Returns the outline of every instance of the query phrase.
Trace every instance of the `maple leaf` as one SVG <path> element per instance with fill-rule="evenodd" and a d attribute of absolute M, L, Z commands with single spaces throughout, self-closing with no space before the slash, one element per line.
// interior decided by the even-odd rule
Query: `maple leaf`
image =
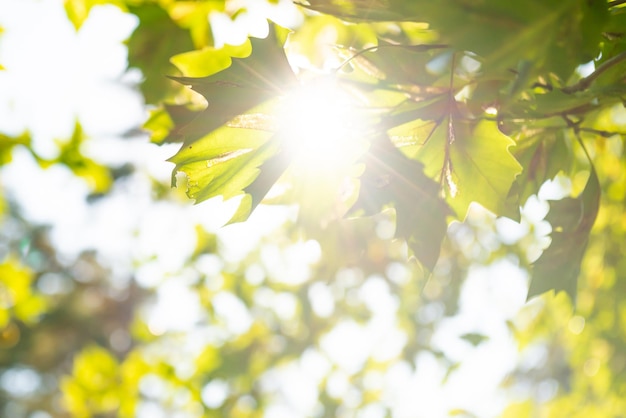
<path fill-rule="evenodd" d="M 354 207 L 356 209 L 362 209 L 368 214 L 377 213 L 387 205 L 392 204 L 396 211 L 396 236 L 404 238 L 419 261 L 429 270 L 433 269 L 438 259 L 441 245 L 447 229 L 446 217 L 452 213 L 446 204 L 440 199 L 438 184 L 424 174 L 422 164 L 405 156 L 384 136 L 373 141 L 371 148 L 364 158 L 366 169 L 362 176 L 359 197 Z"/>
<path fill-rule="evenodd" d="M 169 108 L 173 120 L 177 123 L 171 133 L 169 140 L 182 140 L 184 146 L 168 160 L 176 164 L 172 176 L 172 185 L 176 185 L 176 173 L 184 172 L 188 179 L 188 196 L 198 203 L 220 194 L 225 199 L 246 193 L 237 212 L 231 221 L 243 221 L 265 195 L 288 165 L 284 158 L 275 158 L 280 152 L 280 142 L 272 132 L 271 118 L 265 116 L 269 109 L 264 104 L 281 95 L 296 84 L 297 80 L 288 63 L 283 49 L 277 40 L 274 29 L 266 39 L 252 39 L 252 52 L 247 58 L 233 58 L 230 67 L 218 73 L 203 78 L 175 77 L 171 78 L 187 85 L 206 98 L 208 105 L 205 110 L 196 112 L 178 107 Z"/>
<path fill-rule="evenodd" d="M 552 241 L 550 245 L 534 264 L 528 295 L 528 299 L 551 290 L 558 292 L 565 291 L 575 305 L 577 290 L 577 281 L 580 271 L 580 265 L 587 246 L 590 232 L 598 213 L 601 193 L 599 181 L 593 166 L 590 175 L 583 192 L 575 198 L 567 198 L 550 203 L 550 211 L 545 219 L 551 223 L 553 230 L 551 235 Z"/>
<path fill-rule="evenodd" d="M 439 114 L 430 115 L 431 120 L 418 119 L 423 115 L 424 109 L 419 109 L 414 120 L 389 130 L 392 140 L 401 144 L 404 152 L 424 163 L 426 174 L 433 179 L 437 179 L 448 203 L 460 219 L 464 218 L 471 203 L 477 202 L 497 215 L 515 219 L 519 218 L 519 208 L 516 201 L 511 201 L 509 193 L 516 178 L 522 171 L 522 167 L 508 149 L 515 145 L 514 141 L 499 131 L 495 121 L 482 120 L 476 121 L 460 115 L 456 102 L 443 99 L 432 107 L 435 112 L 439 109 Z"/>

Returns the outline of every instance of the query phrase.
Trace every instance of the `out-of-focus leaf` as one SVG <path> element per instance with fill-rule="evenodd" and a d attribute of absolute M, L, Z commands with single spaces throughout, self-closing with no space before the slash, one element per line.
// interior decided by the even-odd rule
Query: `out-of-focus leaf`
<path fill-rule="evenodd" d="M 77 31 L 81 28 L 84 22 L 87 18 L 92 8 L 97 5 L 112 4 L 124 9 L 125 9 L 125 0 L 65 0 L 64 5 L 66 12 L 68 18 L 74 26 Z"/>
<path fill-rule="evenodd" d="M 533 416 L 533 404 L 531 401 L 521 402 L 509 404 L 502 413 L 501 418 L 517 418 Z"/>
<path fill-rule="evenodd" d="M 399 0 L 355 0 L 351 1 L 335 0 L 309 0 L 306 7 L 319 12 L 334 15 L 344 19 L 356 21 L 396 21 L 411 20 L 416 17 L 405 13 L 412 9 L 406 5 L 410 2 Z"/>
<path fill-rule="evenodd" d="M 117 416 L 127 418 L 135 417 L 135 408 L 137 401 L 139 381 L 150 369 L 141 356 L 136 352 L 131 352 L 121 364 L 110 352 L 98 346 L 92 345 L 84 349 L 75 357 L 71 375 L 62 377 L 61 388 L 64 406 L 76 417 L 87 417 L 113 413 Z"/>
<path fill-rule="evenodd" d="M 401 89 L 413 97 L 422 100 L 445 92 L 445 87 L 434 85 L 439 76 L 427 70 L 427 64 L 434 59 L 433 51 L 439 50 L 445 47 L 444 45 L 397 45 L 388 43 L 383 40 L 378 40 L 378 48 L 356 54 L 349 62 L 358 67 L 367 74 L 376 79 L 380 80 L 379 84 Z"/>
<path fill-rule="evenodd" d="M 447 223 L 446 218 L 452 212 L 439 197 L 439 186 L 424 174 L 422 164 L 405 156 L 386 138 L 381 138 L 373 142 L 371 149 L 364 157 L 366 169 L 361 179 L 359 196 L 354 209 L 363 209 L 368 215 L 379 212 L 388 205 L 392 205 L 396 211 L 396 236 L 404 238 L 417 258 L 427 269 L 432 270 L 438 260 L 441 244 L 446 232 Z"/>
<path fill-rule="evenodd" d="M 66 142 L 61 143 L 61 147 L 59 155 L 54 162 L 63 164 L 70 168 L 74 174 L 85 179 L 95 193 L 101 193 L 107 191 L 110 187 L 112 183 L 112 176 L 108 169 L 104 166 L 87 157 L 81 152 L 81 148 L 85 139 L 86 139 L 83 131 L 81 125 L 77 122 L 71 138 Z"/>
<path fill-rule="evenodd" d="M 64 4 L 67 16 L 74 26 L 76 30 L 79 30 L 83 23 L 86 19 L 92 6 L 93 6 L 93 2 L 89 0 L 65 0 Z"/>
<path fill-rule="evenodd" d="M 212 42 L 211 28 L 209 26 L 209 16 L 211 12 L 220 12 L 224 10 L 225 4 L 225 0 L 209 0 L 207 1 L 182 1 L 170 2 L 168 10 L 170 16 L 180 27 L 188 29 L 196 49 L 201 49 L 210 46 Z"/>
<path fill-rule="evenodd" d="M 423 9 L 428 21 L 442 36 L 442 41 L 448 43 L 456 49 L 474 52 L 483 58 L 484 65 L 492 69 L 516 68 L 519 62 L 523 60 L 533 63 L 533 73 L 555 73 L 565 82 L 578 65 L 585 63 L 597 56 L 600 35 L 608 16 L 606 2 L 599 0 L 590 2 L 579 0 L 552 0 L 548 1 L 538 0 L 519 2 L 503 2 L 491 0 L 471 4 L 450 0 L 436 3 L 428 2 Z M 583 38 L 590 38 L 589 44 Z"/>
<path fill-rule="evenodd" d="M 479 418 L 474 414 L 465 409 L 457 408 L 455 409 L 448 411 L 448 415 L 452 417 L 473 418 Z"/>
<path fill-rule="evenodd" d="M 5 67 L 0 64 L 0 71 L 5 70 Z M 4 28 L 0 27 L 0 35 L 2 34 L 4 30 L 2 29 Z"/>
<path fill-rule="evenodd" d="M 462 335 L 460 338 L 468 342 L 474 346 L 477 346 L 490 338 L 486 336 L 478 333 L 469 333 Z"/>
<path fill-rule="evenodd" d="M 166 142 L 166 139 L 174 127 L 173 117 L 171 117 L 169 112 L 162 107 L 157 108 L 149 111 L 149 116 L 142 128 L 150 132 L 150 138 L 152 142 L 159 144 Z M 186 110 L 186 106 L 184 106 Z"/>
<path fill-rule="evenodd" d="M 404 1 L 400 0 L 347 2 L 338 0 L 313 0 L 308 7 L 323 13 L 329 13 L 347 20 L 394 21 L 411 20 L 417 22 L 428 22 L 431 28 L 440 34 L 442 42 L 459 51 L 470 51 L 479 55 L 490 69 L 516 68 L 518 63 L 523 60 L 533 63 L 533 73 L 555 73 L 565 82 L 578 65 L 589 61 L 598 55 L 601 33 L 608 20 L 607 3 L 602 0 L 587 1 L 583 0 L 534 0 L 519 2 L 503 2 L 496 0 L 488 0 L 480 2 L 468 2 L 452 0 L 432 1 L 426 0 Z"/>
<path fill-rule="evenodd" d="M 580 266 L 588 241 L 590 232 L 598 213 L 600 197 L 600 185 L 595 169 L 592 168 L 589 178 L 583 191 L 577 198 L 568 198 L 551 202 L 550 211 L 546 218 L 552 225 L 553 231 L 551 235 L 552 241 L 550 245 L 534 264 L 529 290 L 528 298 L 553 290 L 557 292 L 564 290 L 575 304 L 577 293 L 577 281 L 580 270 Z"/>
<path fill-rule="evenodd" d="M 305 56 L 314 67 L 323 68 L 327 63 L 329 56 L 335 56 L 337 48 L 356 50 L 377 45 L 377 37 L 372 25 L 363 23 L 359 24 L 346 25 L 343 21 L 333 16 L 320 14 L 308 18 L 305 25 L 289 35 L 289 53 Z M 324 43 L 320 43 L 320 34 L 326 34 Z"/>
<path fill-rule="evenodd" d="M 6 164 L 10 162 L 12 158 L 12 150 L 16 145 L 20 145 L 29 146 L 31 141 L 30 135 L 28 133 L 24 133 L 17 137 L 13 137 L 2 134 L 0 134 L 0 166 Z"/>
<path fill-rule="evenodd" d="M 244 44 L 236 46 L 226 45 L 218 49 L 211 47 L 205 47 L 201 49 L 183 53 L 171 57 L 170 61 L 181 71 L 184 76 L 191 77 L 206 77 L 228 68 L 232 62 L 231 58 L 244 58 L 250 55 L 251 51 L 251 43 L 248 39 Z"/>
<path fill-rule="evenodd" d="M 12 316 L 25 323 L 30 324 L 37 322 L 39 318 L 46 310 L 46 300 L 40 295 L 34 292 L 32 288 L 34 276 L 32 271 L 19 263 L 14 258 L 10 257 L 0 263 L 0 329 L 7 327 Z"/>
<path fill-rule="evenodd" d="M 142 92 L 147 103 L 156 103 L 170 95 L 176 85 L 164 76 L 176 74 L 176 68 L 170 62 L 170 57 L 193 49 L 193 44 L 189 32 L 181 28 L 174 23 L 166 10 L 157 4 L 151 3 L 145 3 L 128 9 L 139 19 L 139 24 L 131 36 L 128 42 L 129 58 L 129 67 L 139 68 L 143 74 L 144 78 L 140 86 Z"/>

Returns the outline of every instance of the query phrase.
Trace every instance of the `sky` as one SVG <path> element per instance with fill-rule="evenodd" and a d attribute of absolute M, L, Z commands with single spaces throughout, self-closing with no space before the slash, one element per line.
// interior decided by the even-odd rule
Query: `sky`
<path fill-rule="evenodd" d="M 146 135 L 133 133 L 148 115 L 136 86 L 142 75 L 136 69 L 127 70 L 127 53 L 123 43 L 137 26 L 137 20 L 112 6 L 96 6 L 78 33 L 65 17 L 61 0 L 0 0 L 0 25 L 6 29 L 0 40 L 0 61 L 8 70 L 0 73 L 0 132 L 17 136 L 27 129 L 32 135 L 34 150 L 45 158 L 54 158 L 58 152 L 58 141 L 69 137 L 78 118 L 88 137 L 83 152 L 101 163 L 117 165 L 132 163 L 139 169 L 115 186 L 111 194 L 91 204 L 85 204 L 90 186 L 61 165 L 42 169 L 24 149 L 16 149 L 12 163 L 0 169 L 1 190 L 16 201 L 22 214 L 32 223 L 51 225 L 51 242 L 68 261 L 87 249 L 94 249 L 100 262 L 112 268 L 111 284 L 123 289 L 132 276 L 143 287 L 155 289 L 156 299 L 143 310 L 150 329 L 156 336 L 171 331 L 198 332 L 196 321 L 204 315 L 197 294 L 189 288 L 197 278 L 184 267 L 188 256 L 194 249 L 196 223 L 216 232 L 224 248 L 223 259 L 210 255 L 199 258 L 196 268 L 208 277 L 217 276 L 224 263 L 241 261 L 265 236 L 278 229 L 294 212 L 293 208 L 260 206 L 247 223 L 220 228 L 237 204 L 216 199 L 195 206 L 186 200 L 154 201 L 151 190 L 152 178 L 167 184 L 173 165 L 166 161 L 178 147 L 152 145 Z M 516 317 L 524 305 L 528 277 L 511 260 L 502 260 L 491 265 L 472 268 L 462 290 L 457 315 L 442 320 L 432 336 L 433 346 L 461 365 L 442 385 L 447 368 L 434 354 L 422 353 L 415 359 L 416 370 L 401 361 L 388 370 L 368 375 L 368 384 L 383 389 L 382 400 L 357 414 L 362 418 L 380 418 L 383 404 L 392 408 L 394 418 L 445 417 L 452 408 L 466 409 L 484 418 L 497 416 L 512 396 L 499 387 L 502 380 L 521 361 L 516 342 L 505 324 Z M 384 278 L 367 277 L 358 294 L 374 314 L 366 325 L 345 319 L 323 337 L 319 347 L 303 353 L 300 359 L 266 375 L 260 384 L 276 395 L 276 402 L 268 408 L 266 416 L 274 418 L 305 417 L 319 409 L 317 385 L 332 363 L 339 367 L 330 373 L 329 388 L 347 407 L 360 401 L 348 378 L 371 356 L 382 359 L 395 357 L 407 342 L 394 317 L 399 304 Z M 302 241 L 285 250 L 270 246 L 262 251 L 262 261 L 276 280 L 306 282 L 321 254 L 317 241 Z M 550 231 L 542 221 L 548 206 L 543 200 L 531 199 L 525 208 L 523 224 L 503 220 L 494 221 L 501 236 L 513 243 L 534 225 L 539 239 Z M 251 313 L 229 292 L 220 292 L 213 301 L 216 314 L 224 320 L 228 331 L 239 335 L 250 327 Z M 166 415 L 150 397 L 158 399 L 159 383 L 147 379 L 141 387 L 148 400 L 139 409 L 139 418 L 157 418 Z M 267 294 L 259 300 L 287 318 L 294 315 L 292 294 Z M 321 284 L 309 295 L 319 316 L 333 314 L 331 289 Z M 235 24 L 213 15 L 212 23 L 224 30 L 233 30 L 231 39 L 241 39 L 244 27 L 263 32 L 250 16 Z M 225 397 L 225 382 L 216 381 L 204 387 L 203 403 L 218 406 Z M 467 333 L 481 333 L 490 339 L 476 347 L 460 338 Z M 435 303 L 423 313 L 439 319 L 444 309 Z M 547 187 L 543 199 L 556 195 L 563 189 L 556 185 Z M 263 280 L 262 274 L 251 265 L 249 280 Z M 191 343 L 182 350 L 197 351 L 201 344 Z M 180 373 L 184 374 L 185 361 L 181 358 Z M 398 268 L 399 281 L 407 273 Z M 477 222 L 485 215 L 476 211 Z"/>

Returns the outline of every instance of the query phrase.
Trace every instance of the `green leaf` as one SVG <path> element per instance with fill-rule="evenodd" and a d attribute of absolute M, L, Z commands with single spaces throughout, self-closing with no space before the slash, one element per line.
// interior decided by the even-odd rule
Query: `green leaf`
<path fill-rule="evenodd" d="M 498 215 L 516 219 L 520 216 L 517 202 L 510 202 L 509 193 L 517 175 L 521 173 L 522 167 L 508 149 L 514 145 L 514 141 L 499 131 L 496 122 L 486 120 L 477 122 L 461 118 L 454 103 L 452 109 L 435 121 L 416 120 L 390 130 L 391 137 L 402 137 L 414 156 L 424 163 L 426 175 L 438 180 L 449 204 L 460 219 L 464 218 L 471 202 L 476 202 Z"/>
<path fill-rule="evenodd" d="M 343 19 L 355 21 L 397 21 L 410 20 L 414 16 L 409 16 L 405 13 L 412 8 L 405 6 L 408 2 L 401 0 L 354 0 L 350 1 L 340 0 L 309 0 L 307 5 L 297 1 L 297 3 L 305 7 L 322 13 L 334 15 Z"/>
<path fill-rule="evenodd" d="M 497 0 L 474 1 L 442 0 L 435 2 L 428 0 L 403 1 L 399 0 L 359 1 L 350 2 L 337 0 L 311 0 L 309 8 L 353 21 L 398 21 L 409 20 L 429 23 L 429 28 L 439 33 L 441 42 L 458 51 L 470 51 L 480 56 L 484 67 L 490 71 L 517 68 L 519 61 L 532 62 L 534 75 L 554 73 L 565 82 L 578 66 L 591 60 L 598 55 L 602 32 L 609 19 L 606 0 L 531 0 L 504 2 Z"/>
<path fill-rule="evenodd" d="M 273 27 L 269 36 L 264 39 L 251 39 L 252 52 L 247 58 L 234 58 L 228 68 L 216 74 L 201 78 L 183 77 L 171 77 L 176 81 L 190 86 L 195 91 L 205 97 L 208 102 L 208 106 L 203 112 L 197 112 L 197 117 L 183 127 L 175 129 L 184 136 L 185 145 L 189 145 L 202 136 L 221 126 L 235 117 L 243 114 L 254 107 L 284 93 L 297 84 L 297 80 L 288 62 L 282 47 L 277 40 L 275 31 Z"/>
<path fill-rule="evenodd" d="M 604 25 L 608 19 L 607 4 L 602 0 L 531 0 L 504 2 L 497 0 L 489 0 L 478 2 L 464 2 L 452 0 L 445 0 L 440 2 L 426 2 L 414 6 L 421 9 L 426 21 L 442 35 L 442 42 L 447 42 L 455 49 L 474 52 L 482 57 L 483 65 L 490 70 L 516 68 L 520 61 L 533 62 L 534 74 L 545 74 L 554 73 L 566 82 L 578 65 L 585 63 L 597 56 L 600 38 Z"/>
<path fill-rule="evenodd" d="M 44 297 L 33 290 L 34 273 L 27 266 L 23 266 L 12 254 L 0 261 L 0 294 L 2 294 L 2 302 L 0 305 L 0 330 L 9 324 L 11 317 L 14 317 L 27 324 L 35 324 L 47 309 L 48 302 Z"/>
<path fill-rule="evenodd" d="M 552 179 L 561 171 L 567 173 L 571 166 L 573 154 L 566 141 L 563 128 L 556 130 L 540 130 L 529 137 L 519 140 L 514 152 L 516 158 L 524 168 L 522 173 L 517 177 L 516 182 L 519 187 L 518 189 L 520 202 L 524 202 L 530 196 L 539 192 L 539 190 L 546 181 Z"/>
<path fill-rule="evenodd" d="M 460 338 L 468 342 L 474 346 L 477 346 L 481 344 L 485 341 L 489 339 L 490 338 L 486 336 L 481 334 L 475 333 L 469 333 L 462 335 Z"/>
<path fill-rule="evenodd" d="M 307 18 L 306 24 L 299 28 L 289 36 L 289 51 L 291 54 L 304 55 L 312 65 L 318 68 L 323 68 L 327 63 L 329 54 L 334 54 L 337 48 L 341 47 L 342 49 L 359 50 L 366 47 L 370 47 L 377 44 L 377 39 L 376 34 L 372 25 L 364 23 L 360 23 L 349 25 L 337 18 L 329 15 L 315 15 Z M 332 38 L 324 40 L 324 44 L 320 43 L 319 35 L 324 33 L 333 34 Z"/>
<path fill-rule="evenodd" d="M 216 196 L 222 196 L 225 200 L 245 193 L 238 210 L 229 223 L 244 221 L 259 203 L 286 169 L 289 161 L 281 151 L 281 141 L 270 130 L 260 130 L 237 121 L 255 114 L 242 116 L 215 130 L 192 144 L 185 145 L 169 161 L 176 164 L 172 174 L 172 185 L 176 186 L 176 173 L 183 172 L 187 177 L 187 195 L 198 203 Z"/>
<path fill-rule="evenodd" d="M 175 174 L 180 170 L 188 176 L 188 196 L 198 203 L 215 196 L 222 195 L 226 200 L 242 193 L 243 189 L 252 183 L 259 173 L 258 167 L 268 158 L 277 152 L 277 141 L 270 140 L 273 134 L 257 130 L 233 128 L 228 126 L 224 126 L 206 136 L 192 145 L 185 146 L 168 160 L 176 164 L 173 174 L 172 183 L 176 185 Z"/>
<path fill-rule="evenodd" d="M 92 8 L 97 5 L 112 4 L 117 6 L 124 10 L 125 10 L 125 2 L 122 0 L 64 0 L 64 7 L 68 18 L 74 26 L 77 31 L 81 28 L 84 22 L 87 18 Z"/>
<path fill-rule="evenodd" d="M 66 141 L 60 141 L 60 152 L 57 158 L 52 162 L 63 164 L 69 168 L 75 175 L 84 178 L 89 185 L 94 193 L 105 193 L 111 186 L 113 181 L 112 176 L 108 168 L 87 157 L 81 153 L 81 149 L 86 139 L 82 126 L 76 121 L 73 133 L 70 139 Z"/>
<path fill-rule="evenodd" d="M 0 64 L 0 71 L 5 70 L 5 67 Z M 0 36 L 4 31 L 4 30 L 1 26 L 0 29 Z"/>
<path fill-rule="evenodd" d="M 140 68 L 144 78 L 140 86 L 142 92 L 147 103 L 156 103 L 170 96 L 177 84 L 170 81 L 164 76 L 176 73 L 176 68 L 169 61 L 171 56 L 193 49 L 193 45 L 189 32 L 181 28 L 174 23 L 166 10 L 156 4 L 145 3 L 137 7 L 129 7 L 130 11 L 139 19 L 139 24 L 128 41 L 129 61 L 129 67 Z"/>
<path fill-rule="evenodd" d="M 93 2 L 88 0 L 65 0 L 64 5 L 68 19 L 71 21 L 77 31 L 79 30 L 83 23 L 86 19 L 93 4 Z"/>
<path fill-rule="evenodd" d="M 528 295 L 528 299 L 551 290 L 558 292 L 565 291 L 575 305 L 577 290 L 577 281 L 580 271 L 580 266 L 588 241 L 590 232 L 598 213 L 601 192 L 598 177 L 592 166 L 590 176 L 583 191 L 577 198 L 567 198 L 550 203 L 550 211 L 546 218 L 551 223 L 553 230 L 551 235 L 552 241 L 550 245 L 534 264 Z"/>
<path fill-rule="evenodd" d="M 14 147 L 18 145 L 22 145 L 30 148 L 31 143 L 31 139 L 29 133 L 25 132 L 19 136 L 15 137 L 8 136 L 0 133 L 0 166 L 11 162 L 12 158 L 12 152 Z"/>
<path fill-rule="evenodd" d="M 390 204 L 396 209 L 396 236 L 405 239 L 418 260 L 429 270 L 433 269 L 438 259 L 441 245 L 447 229 L 446 217 L 451 214 L 450 208 L 439 198 L 439 186 L 424 174 L 422 164 L 405 156 L 385 137 L 376 140 L 364 158 L 366 169 L 362 176 L 359 196 L 354 208 L 364 210 L 367 215 L 377 213 Z"/>
<path fill-rule="evenodd" d="M 438 78 L 426 69 L 427 65 L 433 58 L 433 51 L 441 49 L 443 45 L 401 45 L 391 44 L 383 40 L 378 40 L 378 48 L 356 55 L 350 62 L 358 66 L 370 75 L 386 82 L 385 84 L 422 86 L 427 86 L 436 91 L 435 86 L 430 86 Z"/>
<path fill-rule="evenodd" d="M 212 12 L 223 12 L 225 7 L 225 0 L 210 0 L 206 1 L 192 1 L 162 2 L 160 3 L 166 5 L 169 14 L 176 24 L 182 28 L 188 29 L 194 45 L 195 49 L 201 49 L 209 46 L 213 43 L 212 35 L 212 31 L 209 24 L 209 17 Z"/>
<path fill-rule="evenodd" d="M 232 222 L 245 220 L 285 170 L 289 160 L 280 154 L 280 140 L 272 134 L 275 129 L 274 119 L 269 115 L 272 105 L 271 99 L 283 94 L 297 83 L 282 47 L 277 40 L 274 27 L 267 39 L 251 39 L 252 52 L 247 58 L 234 58 L 228 68 L 216 74 L 201 78 L 177 77 L 173 79 L 188 85 L 207 99 L 208 107 L 203 111 L 195 112 L 180 106 L 171 106 L 166 108 L 175 125 L 166 140 L 182 139 L 184 143 L 179 152 L 169 160 L 176 164 L 172 177 L 172 185 L 176 184 L 176 172 L 184 172 L 188 178 L 188 196 L 198 203 L 215 196 L 221 196 L 226 199 L 246 193 Z M 156 127 L 168 127 L 168 120 L 161 120 L 160 124 L 155 121 Z"/>
<path fill-rule="evenodd" d="M 149 116 L 147 121 L 143 124 L 142 128 L 150 132 L 150 139 L 153 143 L 160 144 L 167 142 L 167 138 L 174 127 L 174 119 L 164 107 L 160 107 L 155 109 L 149 110 Z"/>
<path fill-rule="evenodd" d="M 205 77 L 214 74 L 227 68 L 232 64 L 231 57 L 244 58 L 250 55 L 252 47 L 250 41 L 246 39 L 246 42 L 241 45 L 234 46 L 228 45 L 218 49 L 211 47 L 205 47 L 201 49 L 178 54 L 170 58 L 171 63 L 175 65 L 186 77 Z"/>

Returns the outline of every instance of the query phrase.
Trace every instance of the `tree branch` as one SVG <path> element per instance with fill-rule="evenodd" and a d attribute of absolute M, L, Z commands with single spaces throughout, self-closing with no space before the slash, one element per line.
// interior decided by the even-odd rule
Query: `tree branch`
<path fill-rule="evenodd" d="M 569 94 L 585 90 L 603 73 L 612 67 L 616 65 L 622 61 L 626 60 L 626 51 L 615 56 L 604 62 L 599 66 L 597 67 L 595 71 L 588 76 L 582 79 L 575 84 L 565 87 L 561 89 L 564 93 Z M 626 4 L 626 0 L 618 0 L 622 1 Z"/>

